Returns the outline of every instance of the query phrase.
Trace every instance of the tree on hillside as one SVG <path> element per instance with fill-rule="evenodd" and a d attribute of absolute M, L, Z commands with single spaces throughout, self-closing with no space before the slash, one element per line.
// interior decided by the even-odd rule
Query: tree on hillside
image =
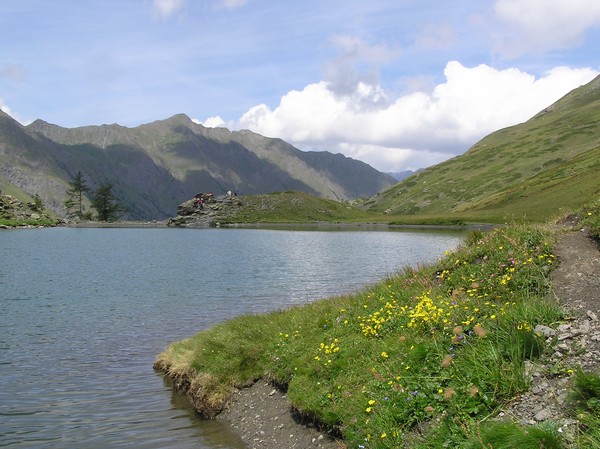
<path fill-rule="evenodd" d="M 83 204 L 84 195 L 91 190 L 84 181 L 82 173 L 79 171 L 72 181 L 69 182 L 69 188 L 66 192 L 67 198 L 64 203 L 64 205 L 67 210 L 67 215 L 71 217 L 77 216 L 78 218 L 83 219 L 85 206 Z"/>
<path fill-rule="evenodd" d="M 93 193 L 92 206 L 96 211 L 98 220 L 101 221 L 111 222 L 115 221 L 124 213 L 125 209 L 116 201 L 113 193 L 112 192 L 113 184 L 107 183 L 102 185 Z"/>

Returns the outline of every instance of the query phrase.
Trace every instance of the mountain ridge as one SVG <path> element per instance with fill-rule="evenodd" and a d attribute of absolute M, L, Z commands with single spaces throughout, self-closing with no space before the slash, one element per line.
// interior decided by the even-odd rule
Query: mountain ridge
<path fill-rule="evenodd" d="M 116 197 L 128 210 L 127 219 L 166 219 L 174 214 L 178 205 L 200 191 L 223 193 L 230 190 L 245 194 L 271 193 L 277 191 L 295 190 L 330 199 L 345 200 L 371 196 L 394 184 L 395 180 L 360 161 L 327 152 L 303 152 L 283 140 L 265 137 L 247 130 L 231 131 L 225 128 L 208 128 L 194 122 L 186 114 L 177 114 L 168 118 L 130 128 L 116 124 L 91 125 L 67 129 L 39 119 L 24 127 L 5 113 L 0 118 L 0 179 L 0 186 L 12 184 L 30 195 L 37 193 L 51 210 L 64 216 L 64 194 L 71 180 L 80 170 L 91 189 L 105 183 L 113 184 Z"/>

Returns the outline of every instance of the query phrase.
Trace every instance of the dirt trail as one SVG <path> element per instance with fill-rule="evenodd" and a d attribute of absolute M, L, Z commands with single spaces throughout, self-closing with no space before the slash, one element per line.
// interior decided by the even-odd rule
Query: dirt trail
<path fill-rule="evenodd" d="M 575 231 L 564 234 L 555 250 L 561 264 L 552 276 L 553 290 L 560 304 L 567 309 L 577 314 L 587 315 L 588 310 L 600 317 L 600 253 L 598 243 L 591 239 L 582 231 Z M 599 346 L 597 342 L 591 346 Z"/>
<path fill-rule="evenodd" d="M 597 372 L 600 368 L 600 253 L 598 243 L 587 236 L 583 230 L 564 232 L 554 252 L 560 263 L 551 276 L 552 287 L 550 300 L 554 299 L 567 312 L 566 323 L 542 330 L 552 348 L 551 355 L 527 367 L 531 376 L 532 384 L 530 391 L 515 399 L 499 417 L 512 419 L 523 424 L 533 424 L 546 421 L 558 423 L 566 434 L 573 432 L 577 422 L 569 415 L 568 396 L 572 369 L 580 367 L 587 372 Z"/>

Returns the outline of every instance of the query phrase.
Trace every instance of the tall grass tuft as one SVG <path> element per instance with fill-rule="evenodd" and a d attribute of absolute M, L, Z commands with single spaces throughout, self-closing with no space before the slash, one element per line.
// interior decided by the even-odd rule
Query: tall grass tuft
<path fill-rule="evenodd" d="M 500 422 L 492 422 L 484 424 L 477 430 L 477 434 L 470 439 L 467 449 L 564 449 L 564 441 L 557 427 L 553 425 L 541 425 L 524 427 L 514 423 Z"/>

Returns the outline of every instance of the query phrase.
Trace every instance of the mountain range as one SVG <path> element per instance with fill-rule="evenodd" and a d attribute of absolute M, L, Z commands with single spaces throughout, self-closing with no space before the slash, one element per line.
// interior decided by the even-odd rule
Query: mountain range
<path fill-rule="evenodd" d="M 80 171 L 91 190 L 111 182 L 116 199 L 128 210 L 124 218 L 135 220 L 160 220 L 175 215 L 178 205 L 199 192 L 254 194 L 293 190 L 304 192 L 324 198 L 343 200 L 372 196 L 396 183 L 392 176 L 382 173 L 363 162 L 330 152 L 302 151 L 280 139 L 268 138 L 247 130 L 233 131 L 223 128 L 206 128 L 183 114 L 131 128 L 115 124 L 72 128 L 64 128 L 38 119 L 25 127 L 0 110 L 0 190 L 15 195 L 38 195 L 47 207 L 62 216 L 65 212 L 63 205 L 68 184 Z"/>
<path fill-rule="evenodd" d="M 589 83 L 574 90 L 524 123 L 496 131 L 475 144 L 462 155 L 414 173 L 393 174 L 399 178 L 410 175 L 399 182 L 362 162 L 326 152 L 304 152 L 281 140 L 269 138 L 247 131 L 232 131 L 222 128 L 206 128 L 181 115 L 132 128 L 115 125 L 91 126 L 67 129 L 38 120 L 25 127 L 0 111 L 0 191 L 18 197 L 38 195 L 47 207 L 61 215 L 68 182 L 80 171 L 91 189 L 112 182 L 117 199 L 129 210 L 126 218 L 140 220 L 162 219 L 174 216 L 178 207 L 199 192 L 223 193 L 230 191 L 243 195 L 288 191 L 299 191 L 326 199 L 342 200 L 360 198 L 357 204 L 376 221 L 400 222 L 471 221 L 504 222 L 510 219 L 544 220 L 574 211 L 600 198 L 600 79 L 599 75 Z"/>

